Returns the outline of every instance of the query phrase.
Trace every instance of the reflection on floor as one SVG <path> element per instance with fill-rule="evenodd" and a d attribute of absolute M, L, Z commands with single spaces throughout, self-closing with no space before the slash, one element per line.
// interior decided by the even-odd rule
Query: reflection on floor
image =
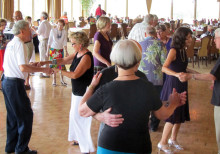
<path fill-rule="evenodd" d="M 52 87 L 52 77 L 45 79 L 40 79 L 38 75 L 36 75 L 31 77 L 30 81 L 31 83 L 31 90 L 27 92 L 31 100 L 34 113 L 33 131 L 31 140 L 29 145 L 31 149 L 37 149 L 40 154 L 79 154 L 80 152 L 78 146 L 70 146 L 67 140 L 68 125 L 71 96 L 71 88 L 70 79 L 64 78 L 68 85 L 66 88 L 59 83 L 59 78 L 57 77 L 58 87 Z M 191 80 L 189 83 L 189 98 L 191 121 L 183 124 L 180 130 L 178 138 L 180 144 L 184 145 L 185 151 L 178 151 L 179 154 L 217 154 L 217 147 L 215 137 L 215 131 L 213 113 L 213 107 L 210 103 L 211 95 L 212 91 L 209 90 L 210 82 Z M 0 91 L 0 154 L 4 153 L 4 149 L 6 137 L 6 112 L 3 95 Z M 158 132 L 150 132 L 152 143 L 153 154 L 159 153 L 156 146 L 161 137 L 164 123 L 161 121 Z M 97 147 L 97 135 L 99 126 L 99 122 L 93 119 L 91 131 L 94 143 Z M 207 66 L 201 65 L 199 70 L 197 65 L 195 69 L 200 72 L 209 72 L 215 62 L 213 62 Z"/>

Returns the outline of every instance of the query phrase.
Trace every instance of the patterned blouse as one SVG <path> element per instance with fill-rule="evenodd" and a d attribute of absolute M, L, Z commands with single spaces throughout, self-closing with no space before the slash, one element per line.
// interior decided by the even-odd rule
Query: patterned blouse
<path fill-rule="evenodd" d="M 163 85 L 163 79 L 162 66 L 166 59 L 167 50 L 163 43 L 159 40 L 153 37 L 147 37 L 144 41 L 140 42 L 140 44 L 142 48 L 142 59 L 139 68 L 139 70 L 143 72 L 147 77 L 149 81 L 153 83 L 153 85 Z"/>
<path fill-rule="evenodd" d="M 0 50 L 6 49 L 5 48 L 4 44 L 6 44 L 6 38 L 2 31 L 0 31 Z"/>

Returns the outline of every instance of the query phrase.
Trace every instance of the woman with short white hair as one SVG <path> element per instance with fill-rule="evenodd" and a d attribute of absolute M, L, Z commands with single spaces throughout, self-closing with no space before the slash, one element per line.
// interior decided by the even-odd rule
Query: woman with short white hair
<path fill-rule="evenodd" d="M 108 154 L 145 153 L 151 153 L 152 150 L 150 138 L 147 124 L 149 120 L 149 113 L 153 110 L 158 118 L 164 119 L 170 116 L 176 107 L 184 103 L 185 97 L 185 93 L 181 94 L 182 100 L 175 91 L 175 89 L 170 98 L 170 104 L 167 108 L 163 107 L 158 94 L 156 93 L 152 83 L 142 80 L 134 74 L 137 70 L 141 59 L 141 50 L 133 40 L 120 40 L 114 47 L 110 56 L 111 60 L 115 63 L 118 69 L 118 77 L 114 80 L 102 86 L 93 94 L 94 89 L 97 86 L 102 75 L 98 73 L 94 76 L 91 84 L 81 101 L 79 107 L 79 112 L 81 116 L 87 117 L 92 116 L 99 112 L 102 108 L 103 112 L 110 107 L 112 107 L 111 114 L 122 114 L 124 120 L 122 124 L 117 127 L 112 127 L 105 125 L 99 137 L 97 154 Z"/>

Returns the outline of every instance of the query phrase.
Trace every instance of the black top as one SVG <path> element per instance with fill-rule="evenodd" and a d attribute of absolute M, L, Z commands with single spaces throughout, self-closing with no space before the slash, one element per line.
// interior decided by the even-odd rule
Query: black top
<path fill-rule="evenodd" d="M 211 71 L 210 73 L 216 77 L 216 79 L 214 83 L 213 93 L 211 101 L 211 105 L 212 104 L 216 106 L 220 106 L 220 92 L 219 94 L 220 90 L 220 57 L 219 57 L 214 67 Z"/>
<path fill-rule="evenodd" d="M 115 71 L 115 65 L 113 65 L 113 66 L 102 69 L 101 74 L 102 72 L 102 76 L 100 80 L 99 85 L 95 88 L 97 89 L 101 86 L 109 82 L 114 80 L 114 79 L 118 77 L 118 72 Z M 135 72 L 135 75 L 146 81 L 148 81 L 148 80 L 145 74 L 142 72 L 138 70 L 139 71 Z"/>
<path fill-rule="evenodd" d="M 73 72 L 74 72 L 76 68 L 80 62 L 83 56 L 88 55 L 90 56 L 91 62 L 91 66 L 83 75 L 76 79 L 71 79 L 72 87 L 72 93 L 75 95 L 79 96 L 83 96 L 86 91 L 87 86 L 89 86 L 92 80 L 93 76 L 93 72 L 94 66 L 92 53 L 88 51 L 89 52 L 87 52 L 82 56 L 78 58 L 77 59 L 78 51 L 76 54 L 70 67 L 70 71 Z"/>
<path fill-rule="evenodd" d="M 122 114 L 124 120 L 122 124 L 115 128 L 105 125 L 102 131 L 98 142 L 98 146 L 114 151 L 134 153 L 150 153 L 152 150 L 149 132 L 146 124 L 148 123 L 149 119 L 149 112 L 153 110 L 157 110 L 163 105 L 152 83 L 145 81 L 141 79 L 134 80 L 122 81 L 115 80 L 106 84 L 102 86 L 91 96 L 87 102 L 88 107 L 94 112 L 98 112 L 102 109 L 103 111 L 111 107 L 112 109 L 111 114 Z"/>

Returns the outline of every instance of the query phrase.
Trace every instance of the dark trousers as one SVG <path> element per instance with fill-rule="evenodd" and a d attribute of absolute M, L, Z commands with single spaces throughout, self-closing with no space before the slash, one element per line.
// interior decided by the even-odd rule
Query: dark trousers
<path fill-rule="evenodd" d="M 151 119 L 150 126 L 151 128 L 156 129 L 158 128 L 160 122 L 159 118 L 158 120 L 157 118 L 153 113 L 152 111 L 151 114 L 150 121 Z M 161 89 L 162 91 L 162 86 L 154 86 L 156 90 L 160 97 Z"/>
<path fill-rule="evenodd" d="M 2 82 L 3 95 L 4 95 L 5 102 L 7 113 L 7 139 L 6 143 L 5 152 L 11 153 L 14 152 L 20 153 L 29 150 L 28 145 L 32 132 L 33 116 L 33 112 L 31 107 L 31 103 L 29 99 L 25 90 L 24 84 L 24 80 L 14 78 L 8 79 L 5 77 Z"/>
<path fill-rule="evenodd" d="M 37 36 L 36 35 L 33 39 L 34 49 L 35 47 L 35 53 L 39 53 L 39 41 Z"/>

